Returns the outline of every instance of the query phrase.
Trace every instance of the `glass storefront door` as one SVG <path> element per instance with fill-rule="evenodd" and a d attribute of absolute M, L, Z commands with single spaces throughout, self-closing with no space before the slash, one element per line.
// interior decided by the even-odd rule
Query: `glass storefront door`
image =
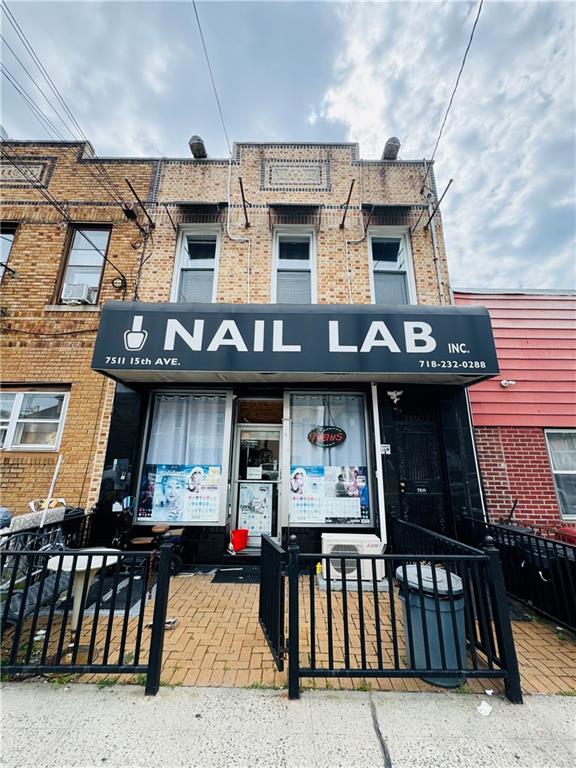
<path fill-rule="evenodd" d="M 236 436 L 236 487 L 235 492 L 236 528 L 248 529 L 248 547 L 259 548 L 262 534 L 276 535 L 278 522 L 280 465 L 281 457 L 281 428 L 277 426 L 263 425 L 238 425 Z"/>

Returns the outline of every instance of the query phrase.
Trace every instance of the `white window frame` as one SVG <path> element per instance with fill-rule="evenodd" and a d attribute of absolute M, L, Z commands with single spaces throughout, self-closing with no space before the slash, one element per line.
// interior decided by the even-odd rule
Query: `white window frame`
<path fill-rule="evenodd" d="M 2 451 L 49 451 L 53 452 L 59 450 L 66 417 L 67 410 L 70 392 L 43 390 L 37 390 L 18 391 L 14 390 L 5 390 L 3 394 L 12 394 L 16 395 L 12 408 L 11 414 L 7 422 L 7 431 L 3 446 L 0 449 Z M 47 444 L 14 444 L 14 439 L 18 423 L 23 420 L 19 418 L 21 411 L 23 400 L 26 395 L 39 395 L 64 396 L 55 442 L 53 445 Z M 38 419 L 37 422 L 56 423 L 57 419 Z M 34 423 L 34 420 L 29 419 L 25 421 Z"/>
<path fill-rule="evenodd" d="M 173 395 L 209 395 L 225 396 L 225 410 L 224 431 L 222 445 L 222 461 L 221 494 L 218 521 L 181 521 L 177 523 L 178 527 L 189 527 L 210 526 L 221 527 L 226 526 L 230 513 L 232 443 L 232 437 L 234 433 L 233 412 L 235 396 L 232 389 L 189 388 L 181 389 L 160 389 L 151 389 L 148 399 L 143 436 L 138 464 L 137 488 L 132 509 L 133 525 L 138 526 L 149 526 L 151 522 L 139 519 L 137 514 L 144 470 L 150 441 L 150 433 L 152 425 L 154 396 L 158 394 Z"/>
<path fill-rule="evenodd" d="M 576 520 L 576 514 L 568 515 L 563 514 L 563 509 L 556 482 L 556 475 L 576 475 L 576 466 L 574 470 L 558 470 L 554 469 L 554 466 L 550 442 L 548 438 L 549 434 L 576 434 L 576 429 L 565 428 L 567 429 L 548 429 L 544 430 L 549 461 L 551 471 L 554 481 L 554 485 L 558 503 L 560 514 L 562 520 Z"/>
<path fill-rule="evenodd" d="M 216 243 L 214 261 L 214 270 L 211 302 L 215 303 L 217 299 L 217 295 L 221 240 L 221 229 L 220 225 L 191 225 L 180 227 L 177 241 L 173 276 L 170 301 L 178 304 L 178 297 L 180 285 L 180 279 L 181 271 L 186 267 L 188 256 L 185 249 L 186 239 L 189 236 L 200 237 L 216 237 Z"/>
<path fill-rule="evenodd" d="M 277 304 L 277 274 L 280 266 L 279 249 L 280 237 L 299 237 L 306 236 L 309 238 L 310 246 L 309 252 L 311 283 L 311 304 L 317 304 L 317 264 L 316 241 L 316 233 L 313 228 L 294 225 L 274 229 L 273 237 L 273 253 L 272 268 L 271 291 L 271 304 Z M 306 303 L 298 306 L 307 306 Z"/>
<path fill-rule="evenodd" d="M 10 268 L 6 269 L 9 261 L 16 237 L 18 225 L 17 223 L 5 222 L 0 229 L 0 234 L 7 239 L 10 233 L 12 236 L 12 240 L 7 248 L 3 248 L 7 251 L 4 259 L 0 257 L 0 283 L 2 282 L 4 275 L 7 270 L 10 274 Z"/>
<path fill-rule="evenodd" d="M 418 304 L 418 300 L 410 238 L 408 229 L 403 227 L 371 227 L 368 232 L 368 248 L 369 274 L 371 297 L 371 303 L 376 304 L 375 297 L 374 274 L 374 265 L 372 243 L 373 239 L 400 239 L 406 255 L 406 275 L 408 302 L 406 306 Z"/>
<path fill-rule="evenodd" d="M 324 522 L 314 523 L 305 522 L 291 523 L 290 518 L 290 492 L 285 492 L 282 497 L 278 512 L 278 521 L 279 531 L 284 527 L 291 528 L 330 528 L 341 529 L 349 532 L 351 528 L 359 533 L 370 531 L 375 528 L 377 513 L 376 506 L 381 501 L 375 494 L 374 481 L 374 469 L 372 459 L 372 442 L 373 437 L 370 429 L 369 400 L 365 392 L 353 390 L 318 390 L 284 389 L 282 448 L 282 465 L 281 478 L 290 478 L 291 455 L 292 445 L 292 424 L 291 395 L 357 395 L 362 397 L 364 406 L 364 428 L 367 469 L 367 477 L 370 506 L 370 522 L 362 525 L 347 523 L 328 523 Z"/>

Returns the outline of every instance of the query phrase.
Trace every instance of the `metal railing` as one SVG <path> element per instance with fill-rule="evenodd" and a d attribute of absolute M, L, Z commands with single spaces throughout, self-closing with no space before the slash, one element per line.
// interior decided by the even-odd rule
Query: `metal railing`
<path fill-rule="evenodd" d="M 491 537 L 500 553 L 506 590 L 514 598 L 559 624 L 576 632 L 576 546 L 538 536 L 511 524 L 492 524 L 464 515 L 457 517 L 457 528 L 459 539 L 475 546 L 487 536 Z"/>
<path fill-rule="evenodd" d="M 504 678 L 506 695 L 513 702 L 522 703 L 519 673 L 498 551 L 490 543 L 482 552 L 453 541 L 453 552 L 414 554 L 354 555 L 301 554 L 293 535 L 288 551 L 289 604 L 288 608 L 289 698 L 298 698 L 301 678 L 422 678 L 432 683 L 453 687 L 466 678 Z M 428 544 L 435 534 L 410 527 L 403 530 L 407 549 L 409 532 Z M 437 546 L 449 550 L 451 540 L 441 537 Z"/>
<path fill-rule="evenodd" d="M 266 534 L 262 536 L 260 568 L 261 566 L 261 580 L 259 598 L 259 622 L 272 653 L 277 669 L 282 672 L 284 668 L 285 642 L 285 577 L 286 553 L 279 544 Z"/>
<path fill-rule="evenodd" d="M 53 545 L 70 549 L 77 549 L 87 547 L 92 544 L 93 514 L 85 514 L 83 510 L 79 509 L 66 515 L 61 521 L 48 523 L 43 526 L 37 525 L 33 527 L 6 533 L 0 537 L 0 549 L 4 550 L 9 549 L 38 549 L 43 547 L 47 548 Z"/>
<path fill-rule="evenodd" d="M 0 608 L 2 620 L 2 665 L 4 673 L 106 673 L 146 675 L 146 695 L 155 694 L 159 686 L 170 577 L 171 546 L 163 545 L 158 552 L 114 552 L 108 549 L 70 550 L 7 549 L 0 551 Z"/>

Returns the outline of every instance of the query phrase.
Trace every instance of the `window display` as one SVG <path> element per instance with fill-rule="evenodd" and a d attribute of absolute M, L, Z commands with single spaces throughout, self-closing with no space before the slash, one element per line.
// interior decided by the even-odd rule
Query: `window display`
<path fill-rule="evenodd" d="M 293 395 L 291 399 L 292 433 L 289 490 L 291 524 L 318 524 L 331 525 L 370 524 L 370 510 L 364 408 L 364 397 L 359 394 Z M 341 436 L 339 440 L 310 440 L 310 435 L 328 434 Z"/>
<path fill-rule="evenodd" d="M 193 523 L 218 522 L 223 490 L 222 475 L 222 458 L 226 402 L 226 395 L 170 394 L 155 394 L 153 403 L 151 433 L 142 478 L 136 519 L 141 522 Z"/>

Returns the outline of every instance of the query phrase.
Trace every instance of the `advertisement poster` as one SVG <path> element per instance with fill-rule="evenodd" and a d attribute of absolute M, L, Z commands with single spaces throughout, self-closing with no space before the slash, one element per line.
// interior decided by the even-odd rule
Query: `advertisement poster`
<path fill-rule="evenodd" d="M 290 523 L 307 522 L 320 523 L 324 522 L 322 503 L 324 495 L 324 466 L 300 466 L 292 465 L 290 471 Z"/>
<path fill-rule="evenodd" d="M 239 504 L 238 527 L 248 529 L 249 533 L 249 544 L 252 537 L 258 537 L 263 534 L 271 534 L 272 529 L 273 483 L 239 483 Z"/>
<path fill-rule="evenodd" d="M 219 518 L 221 478 L 221 465 L 190 464 L 188 465 L 145 465 L 137 515 L 138 521 L 147 521 L 173 523 L 208 522 L 216 522 Z"/>
<path fill-rule="evenodd" d="M 357 524 L 370 522 L 368 483 L 367 480 L 367 468 L 362 466 L 332 466 L 298 467 L 294 465 L 291 469 L 290 478 L 290 523 Z"/>

